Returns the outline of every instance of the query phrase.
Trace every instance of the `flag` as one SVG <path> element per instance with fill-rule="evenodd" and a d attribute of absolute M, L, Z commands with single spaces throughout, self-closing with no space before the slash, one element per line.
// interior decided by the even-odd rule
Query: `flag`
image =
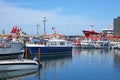
<path fill-rule="evenodd" d="M 55 27 L 52 27 L 52 30 L 55 30 Z"/>
<path fill-rule="evenodd" d="M 11 33 L 16 33 L 17 31 L 17 27 L 13 27 L 11 31 Z"/>
<path fill-rule="evenodd" d="M 9 40 L 13 38 L 13 36 L 12 35 L 8 35 L 7 39 L 9 39 Z"/>
<path fill-rule="evenodd" d="M 13 27 L 11 31 L 11 33 L 13 33 L 15 28 Z"/>
<path fill-rule="evenodd" d="M 19 32 L 20 30 L 21 32 L 21 28 L 20 28 L 16 26 L 14 26 L 11 31 L 11 33 L 13 33 L 14 34 Z"/>

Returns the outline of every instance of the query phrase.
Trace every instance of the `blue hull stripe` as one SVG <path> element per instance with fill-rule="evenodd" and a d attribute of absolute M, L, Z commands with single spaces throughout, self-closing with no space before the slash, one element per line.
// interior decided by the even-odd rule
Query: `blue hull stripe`
<path fill-rule="evenodd" d="M 40 48 L 40 54 L 53 54 L 57 53 L 55 54 L 60 53 L 72 53 L 72 47 L 27 47 L 27 48 L 31 55 L 32 54 L 37 54 L 38 52 L 38 48 Z"/>

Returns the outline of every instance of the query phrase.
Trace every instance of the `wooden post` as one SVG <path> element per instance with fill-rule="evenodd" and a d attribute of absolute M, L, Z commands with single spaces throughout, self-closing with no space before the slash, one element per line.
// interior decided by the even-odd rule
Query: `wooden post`
<path fill-rule="evenodd" d="M 38 62 L 40 66 L 40 48 L 38 48 Z"/>
<path fill-rule="evenodd" d="M 25 50 L 25 58 L 28 58 L 28 52 L 26 47 Z"/>

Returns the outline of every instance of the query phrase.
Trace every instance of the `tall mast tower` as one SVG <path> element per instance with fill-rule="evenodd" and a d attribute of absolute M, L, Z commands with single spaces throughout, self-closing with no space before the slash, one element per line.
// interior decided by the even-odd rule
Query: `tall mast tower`
<path fill-rule="evenodd" d="M 46 24 L 45 24 L 47 20 L 46 17 L 43 17 L 44 29 L 44 35 L 46 35 Z"/>

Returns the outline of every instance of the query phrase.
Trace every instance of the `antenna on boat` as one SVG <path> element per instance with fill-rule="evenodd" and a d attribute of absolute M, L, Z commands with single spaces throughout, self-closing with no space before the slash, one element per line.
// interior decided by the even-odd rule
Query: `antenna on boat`
<path fill-rule="evenodd" d="M 38 24 L 36 25 L 37 29 L 37 35 L 39 35 L 39 26 L 41 25 Z"/>
<path fill-rule="evenodd" d="M 44 35 L 46 35 L 46 31 L 45 24 L 47 20 L 46 17 L 42 17 L 45 19 L 43 19 L 44 27 Z"/>
<path fill-rule="evenodd" d="M 109 24 L 108 27 L 110 29 L 112 29 L 112 24 Z"/>
<path fill-rule="evenodd" d="M 93 31 L 93 28 L 94 24 L 92 24 L 94 23 L 90 24 L 90 30 Z"/>

